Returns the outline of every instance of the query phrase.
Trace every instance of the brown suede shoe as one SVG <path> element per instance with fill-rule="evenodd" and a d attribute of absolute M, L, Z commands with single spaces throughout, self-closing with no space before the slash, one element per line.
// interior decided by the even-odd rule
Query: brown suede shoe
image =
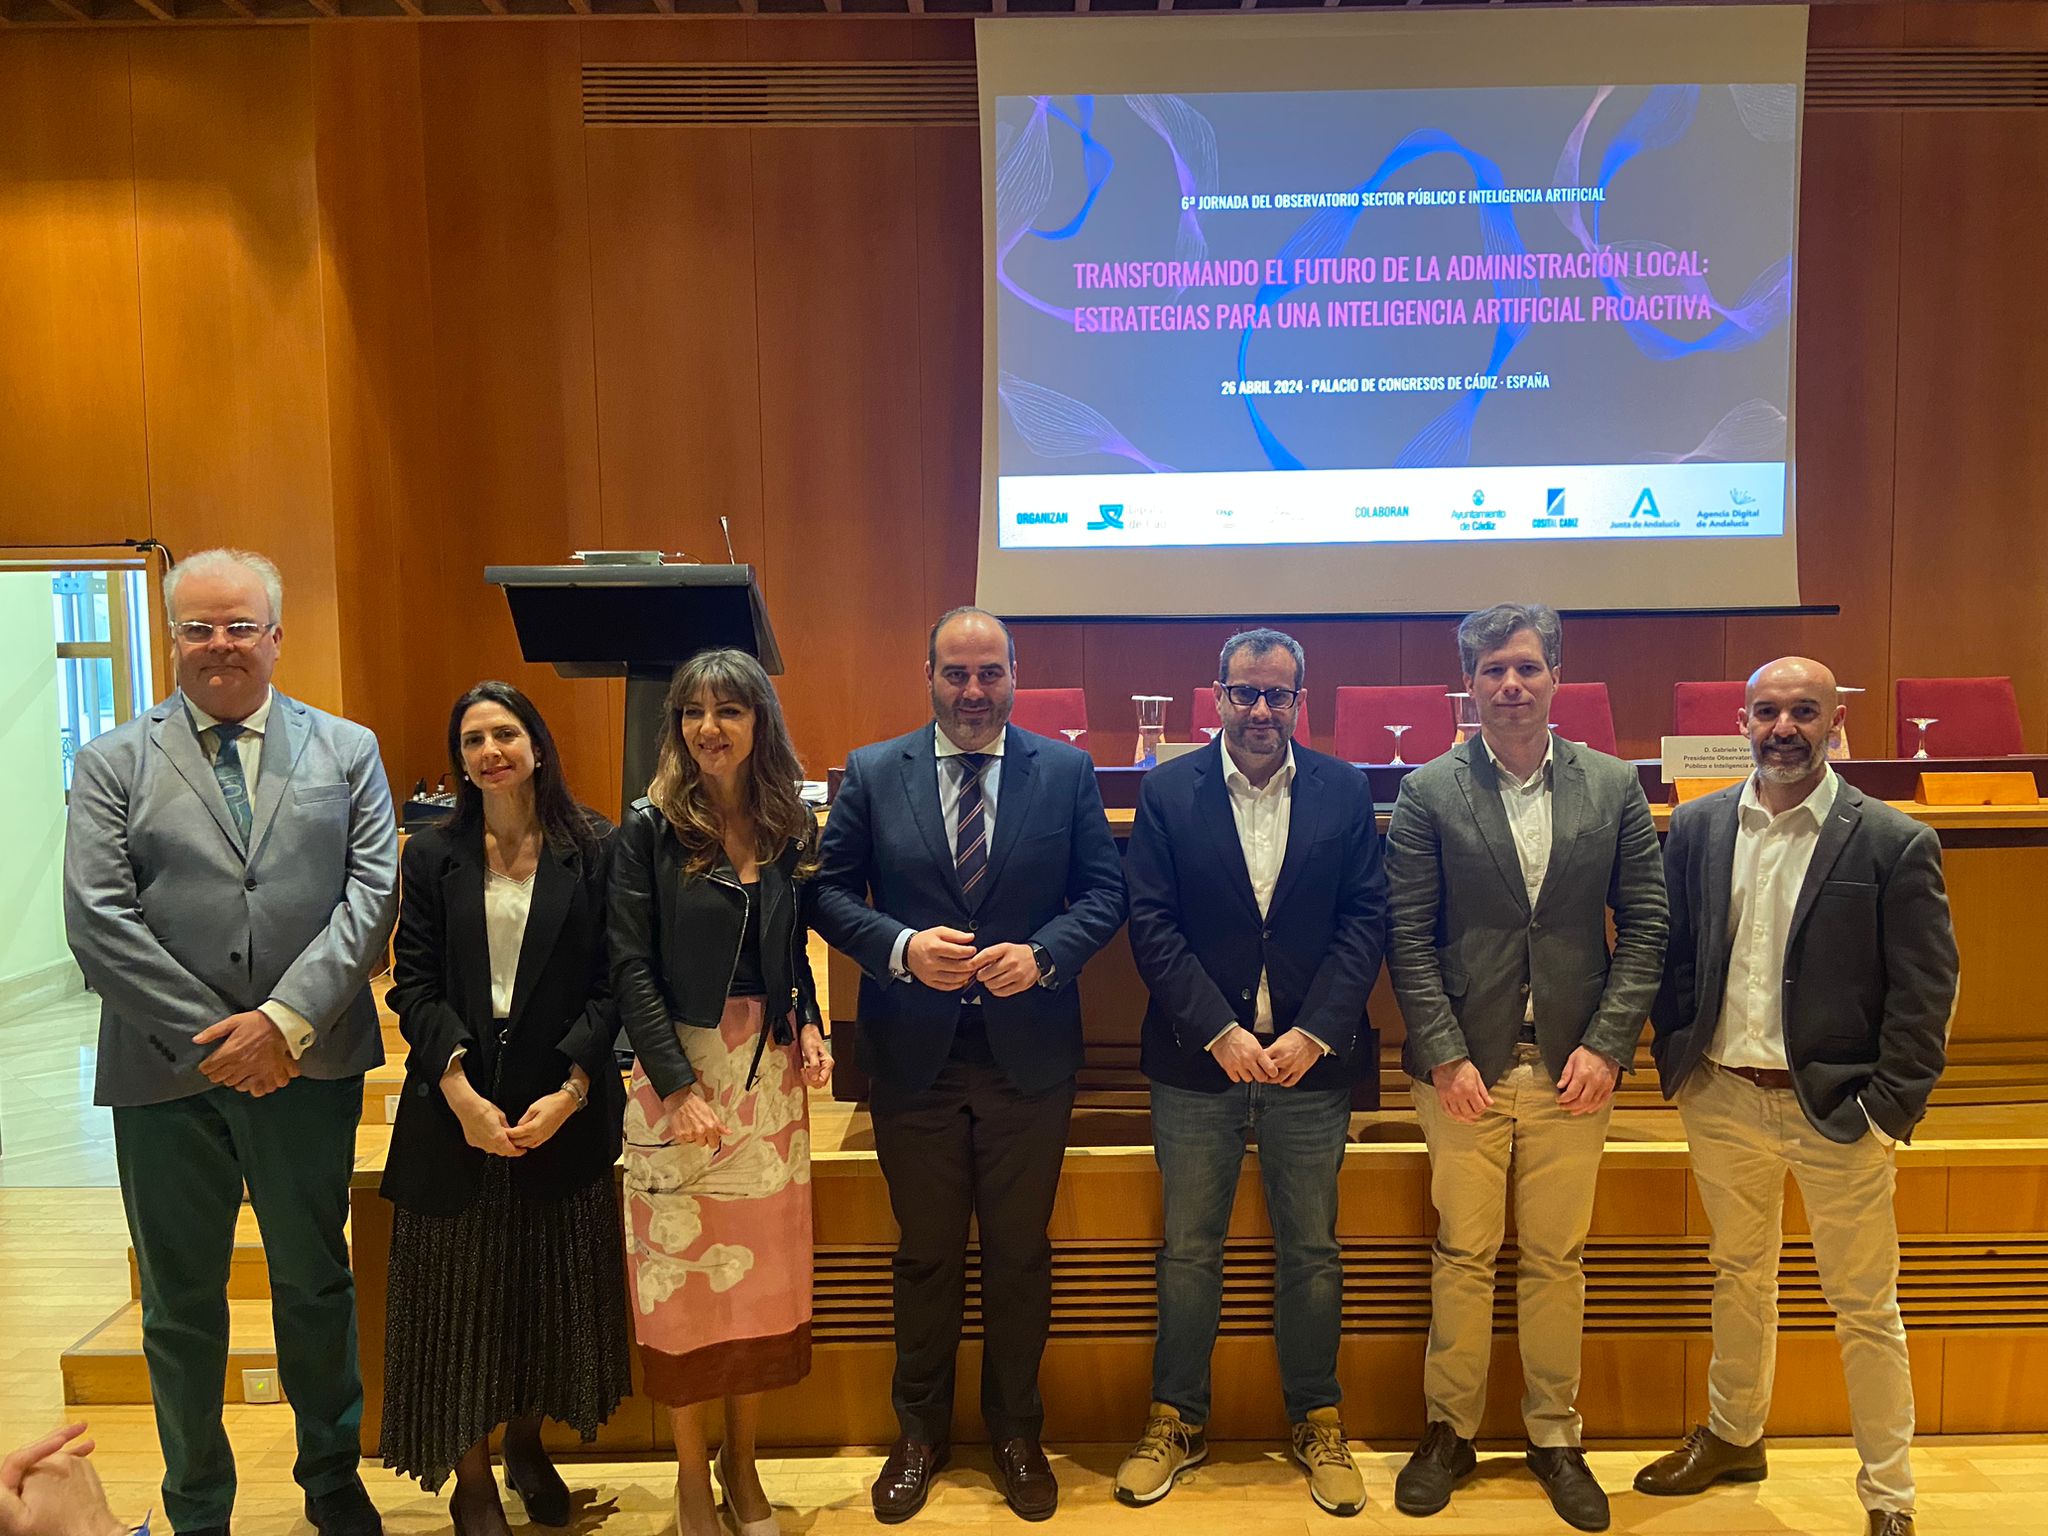
<path fill-rule="evenodd" d="M 1912 1513 L 1898 1511 L 1869 1511 L 1868 1516 L 1868 1536 L 1915 1536 L 1915 1521 Z"/>
<path fill-rule="evenodd" d="M 945 1466 L 950 1448 L 914 1440 L 906 1436 L 897 1440 L 870 1490 L 875 1517 L 883 1523 L 898 1523 L 915 1515 L 926 1502 L 932 1477 Z"/>
<path fill-rule="evenodd" d="M 999 1442 L 991 1447 L 996 1479 L 1012 1511 L 1025 1520 L 1036 1521 L 1048 1519 L 1056 1510 L 1058 1501 L 1058 1482 L 1040 1445 L 1035 1439 L 1017 1436 Z"/>
<path fill-rule="evenodd" d="M 1700 1493 L 1717 1482 L 1759 1482 L 1768 1476 L 1765 1443 L 1761 1438 L 1748 1447 L 1735 1446 L 1717 1437 L 1706 1425 L 1698 1425 L 1688 1435 L 1680 1447 L 1640 1470 L 1634 1480 L 1635 1491 L 1654 1496 L 1680 1496 Z"/>

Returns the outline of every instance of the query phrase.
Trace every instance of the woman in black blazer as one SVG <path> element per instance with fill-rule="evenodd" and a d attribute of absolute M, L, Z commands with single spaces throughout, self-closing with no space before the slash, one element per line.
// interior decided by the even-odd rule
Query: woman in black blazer
<path fill-rule="evenodd" d="M 571 1424 L 587 1442 L 631 1388 L 615 1165 L 625 1094 L 611 1050 L 616 1026 L 605 935 L 612 827 L 571 799 L 549 729 L 529 699 L 506 683 L 484 681 L 457 700 L 449 720 L 449 753 L 459 781 L 456 809 L 446 825 L 413 834 L 405 850 L 391 1003 L 411 1050 L 381 1192 L 397 1206 L 391 1244 L 381 1456 L 432 1491 L 455 1471 L 451 1513 L 461 1536 L 503 1536 L 508 1529 L 491 1463 L 489 1436 L 502 1423 L 507 1480 L 537 1523 L 567 1524 L 570 1493 L 539 1444 L 543 1415 Z"/>

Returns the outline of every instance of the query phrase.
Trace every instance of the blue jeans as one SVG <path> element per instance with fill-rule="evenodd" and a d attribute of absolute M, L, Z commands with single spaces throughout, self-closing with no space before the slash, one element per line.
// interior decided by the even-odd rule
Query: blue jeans
<path fill-rule="evenodd" d="M 1156 1265 L 1158 1319 L 1152 1395 L 1191 1423 L 1206 1424 L 1210 1409 L 1212 1353 L 1219 1325 L 1225 1240 L 1246 1146 L 1255 1139 L 1276 1252 L 1274 1329 L 1287 1416 L 1297 1424 L 1313 1409 L 1340 1404 L 1336 1366 L 1341 1325 L 1342 1261 L 1336 1230 L 1338 1184 L 1351 1110 L 1349 1089 L 1306 1089 L 1234 1083 L 1222 1093 L 1197 1092 L 1154 1083 L 1151 1088 L 1152 1131 L 1163 1188 L 1164 1240 Z"/>

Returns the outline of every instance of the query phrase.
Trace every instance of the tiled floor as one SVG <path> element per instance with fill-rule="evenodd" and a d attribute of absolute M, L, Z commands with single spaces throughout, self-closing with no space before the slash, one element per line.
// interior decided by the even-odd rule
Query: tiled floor
<path fill-rule="evenodd" d="M 117 1182 L 110 1111 L 92 1104 L 99 1006 L 96 997 L 83 994 L 0 1024 L 0 1188 L 115 1187 Z"/>

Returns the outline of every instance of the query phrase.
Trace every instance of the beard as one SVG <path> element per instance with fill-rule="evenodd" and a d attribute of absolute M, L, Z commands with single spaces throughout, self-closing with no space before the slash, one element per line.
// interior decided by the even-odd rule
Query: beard
<path fill-rule="evenodd" d="M 1761 746 L 1753 746 L 1753 756 L 1759 773 L 1766 781 L 1782 784 L 1796 783 L 1810 776 L 1825 762 L 1826 739 L 1810 743 L 1801 737 L 1799 745 L 1803 750 L 1796 752 L 1772 752 Z"/>

